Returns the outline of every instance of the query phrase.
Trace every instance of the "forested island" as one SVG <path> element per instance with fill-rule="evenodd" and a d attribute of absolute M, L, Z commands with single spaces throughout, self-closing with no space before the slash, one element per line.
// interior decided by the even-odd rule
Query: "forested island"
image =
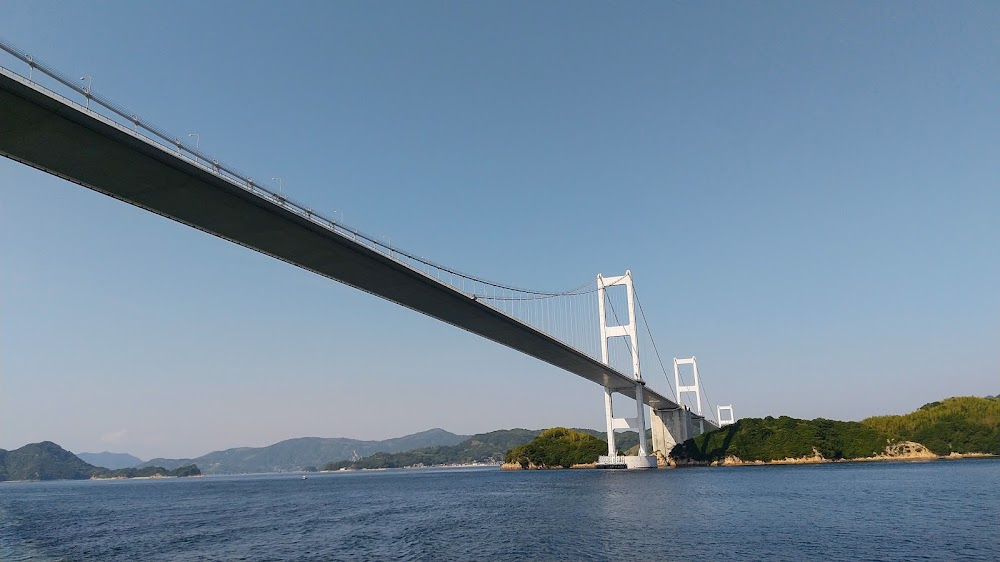
<path fill-rule="evenodd" d="M 69 451 L 52 442 L 46 441 L 39 443 L 29 444 L 17 449 L 10 451 L 0 449 L 0 481 L 26 481 L 67 480 L 154 477 L 178 477 L 197 476 L 202 474 L 196 465 L 190 465 L 171 470 L 158 467 L 131 468 L 112 470 L 88 464 Z"/>
<path fill-rule="evenodd" d="M 97 467 L 98 471 L 93 474 L 92 478 L 98 479 L 133 478 L 183 477 L 200 476 L 202 473 L 196 465 L 192 464 L 179 467 L 175 469 L 166 469 L 162 467 L 149 466 L 128 468 L 110 470 Z"/>
<path fill-rule="evenodd" d="M 591 434 L 560 427 L 544 430 L 531 441 L 512 449 L 505 455 L 503 469 L 592 467 L 600 455 L 607 453 L 608 442 L 598 438 Z"/>
<path fill-rule="evenodd" d="M 930 459 L 946 456 L 973 455 L 1000 455 L 1000 398 L 957 397 L 927 404 L 911 414 L 873 417 L 857 422 L 846 422 L 824 419 L 804 420 L 787 417 L 745 418 L 719 430 L 701 435 L 677 445 L 670 453 L 671 460 L 678 465 L 724 465 L 775 463 L 823 462 L 853 460 Z"/>

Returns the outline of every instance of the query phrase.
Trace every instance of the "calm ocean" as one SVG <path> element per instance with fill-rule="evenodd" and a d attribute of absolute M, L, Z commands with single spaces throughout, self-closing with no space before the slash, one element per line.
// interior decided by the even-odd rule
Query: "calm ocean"
<path fill-rule="evenodd" d="M 178 561 L 183 560 L 627 560 L 1000 560 L 1000 459 L 905 463 L 871 463 L 645 471 L 537 471 L 501 472 L 496 469 L 431 469 L 315 474 L 304 481 L 299 474 L 157 480 L 8 483 L 0 485 L 0 560 Z"/>

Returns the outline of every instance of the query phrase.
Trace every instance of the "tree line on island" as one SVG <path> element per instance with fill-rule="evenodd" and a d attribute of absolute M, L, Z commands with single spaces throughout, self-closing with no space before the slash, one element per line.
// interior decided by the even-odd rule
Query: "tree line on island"
<path fill-rule="evenodd" d="M 723 463 L 728 459 L 756 462 L 767 462 L 814 457 L 829 460 L 850 460 L 902 456 L 900 444 L 912 443 L 924 447 L 930 454 L 926 456 L 973 455 L 1000 455 L 1000 398 L 956 397 L 926 404 L 911 414 L 870 417 L 860 422 L 845 422 L 825 419 L 801 420 L 784 416 L 742 419 L 717 431 L 703 434 L 676 446 L 670 456 L 679 462 L 696 464 Z"/>
<path fill-rule="evenodd" d="M 973 397 L 958 397 L 930 403 L 909 414 L 898 416 L 878 416 L 866 419 L 863 423 L 881 432 L 921 443 L 938 455 L 980 453 L 1000 455 L 1000 397 L 977 398 Z"/>

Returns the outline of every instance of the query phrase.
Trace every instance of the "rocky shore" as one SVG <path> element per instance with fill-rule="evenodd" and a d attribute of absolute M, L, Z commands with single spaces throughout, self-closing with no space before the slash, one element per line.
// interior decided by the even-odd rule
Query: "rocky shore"
<path fill-rule="evenodd" d="M 934 460 L 942 458 L 959 458 L 963 455 L 943 457 L 935 454 L 922 444 L 910 441 L 902 441 L 887 445 L 883 454 L 866 457 L 850 459 L 826 459 L 815 447 L 811 456 L 779 459 L 767 461 L 756 460 L 748 461 L 735 456 L 727 456 L 722 459 L 709 462 L 688 460 L 677 462 L 671 458 L 670 466 L 748 466 L 816 464 L 838 462 L 898 461 L 902 460 L 921 461 Z"/>

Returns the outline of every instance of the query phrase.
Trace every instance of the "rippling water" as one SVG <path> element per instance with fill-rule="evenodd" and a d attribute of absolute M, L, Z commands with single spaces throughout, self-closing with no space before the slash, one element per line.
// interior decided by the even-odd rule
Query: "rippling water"
<path fill-rule="evenodd" d="M 292 474 L 167 480 L 10 483 L 0 485 L 0 560 L 261 560 L 412 559 L 416 560 L 525 559 L 558 560 L 609 559 L 956 560 L 1000 560 L 1000 459 L 916 463 L 883 463 L 634 471 L 539 471 L 501 472 L 496 469 L 437 469 L 319 474 L 304 480 Z"/>

